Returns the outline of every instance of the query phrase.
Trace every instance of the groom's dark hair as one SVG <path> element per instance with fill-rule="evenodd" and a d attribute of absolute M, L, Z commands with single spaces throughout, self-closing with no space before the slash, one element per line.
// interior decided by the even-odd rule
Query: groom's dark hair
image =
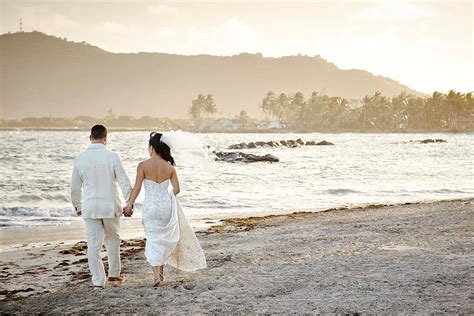
<path fill-rule="evenodd" d="M 91 138 L 96 139 L 102 139 L 106 137 L 107 135 L 107 129 L 105 126 L 98 124 L 96 125 L 94 125 L 91 129 Z"/>

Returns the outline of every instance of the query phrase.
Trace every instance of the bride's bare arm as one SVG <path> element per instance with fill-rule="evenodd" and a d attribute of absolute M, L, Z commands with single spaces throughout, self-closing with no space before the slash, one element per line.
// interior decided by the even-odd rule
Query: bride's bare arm
<path fill-rule="evenodd" d="M 173 191 L 174 195 L 177 195 L 180 191 L 180 187 L 178 177 L 175 169 L 173 166 L 173 171 L 170 179 L 173 187 Z"/>
<path fill-rule="evenodd" d="M 139 163 L 139 164 L 137 168 L 137 173 L 134 187 L 133 187 L 128 204 L 131 207 L 133 205 L 141 190 L 142 184 L 144 180 L 145 175 L 144 170 L 142 163 Z"/>

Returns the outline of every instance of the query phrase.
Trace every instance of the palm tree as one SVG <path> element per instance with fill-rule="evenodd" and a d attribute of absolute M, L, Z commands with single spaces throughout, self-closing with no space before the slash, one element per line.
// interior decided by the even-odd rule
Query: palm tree
<path fill-rule="evenodd" d="M 434 128 L 445 127 L 448 120 L 447 114 L 450 111 L 443 108 L 448 104 L 445 101 L 445 95 L 439 92 L 435 91 L 426 101 L 425 108 L 425 112 L 427 117 L 427 121 L 429 128 Z"/>
<path fill-rule="evenodd" d="M 446 97 L 446 102 L 450 113 L 448 114 L 452 127 L 457 128 L 458 126 L 459 116 L 463 116 L 466 112 L 467 104 L 465 95 L 450 89 Z"/>
<path fill-rule="evenodd" d="M 248 123 L 250 119 L 248 115 L 247 111 L 243 110 L 241 110 L 237 118 L 238 118 L 239 121 L 243 124 L 244 124 Z"/>
<path fill-rule="evenodd" d="M 406 128 L 406 126 L 408 121 L 408 106 L 409 102 L 413 97 L 413 95 L 405 92 L 406 91 L 402 91 L 399 95 L 392 98 L 391 103 L 391 109 L 393 113 L 393 117 L 394 123 L 399 124 L 404 123 Z"/>
<path fill-rule="evenodd" d="M 389 126 L 392 117 L 391 110 L 391 105 L 389 100 L 378 91 L 377 91 L 371 96 L 365 96 L 362 101 L 363 101 L 363 110 L 362 114 L 363 118 L 363 129 L 366 129 L 367 125 L 367 121 L 370 122 L 371 126 L 375 128 L 385 128 Z"/>
<path fill-rule="evenodd" d="M 288 106 L 286 115 L 289 121 L 295 123 L 302 120 L 304 116 L 304 112 L 306 103 L 303 93 L 300 92 L 300 91 L 296 92 L 296 93 Z"/>
<path fill-rule="evenodd" d="M 308 127 L 311 126 L 316 123 L 320 109 L 318 105 L 319 98 L 320 98 L 317 91 L 313 91 L 311 95 L 307 100 L 305 103 L 304 109 L 303 110 L 301 123 L 302 123 L 304 127 Z"/>
<path fill-rule="evenodd" d="M 425 106 L 425 99 L 420 97 L 412 97 L 407 100 L 407 106 L 406 113 L 407 111 L 406 127 L 409 128 L 418 128 L 422 126 L 423 124 L 423 115 L 425 114 L 424 110 Z"/>
<path fill-rule="evenodd" d="M 213 114 L 217 112 L 217 106 L 213 97 L 212 94 L 208 94 L 205 99 L 203 109 L 206 114 L 207 114 L 208 118 Z"/>
<path fill-rule="evenodd" d="M 329 123 L 331 128 L 339 129 L 340 121 L 341 117 L 348 107 L 348 100 L 343 98 L 337 97 L 332 97 L 334 98 L 330 98 L 329 111 Z"/>
<path fill-rule="evenodd" d="M 203 94 L 199 94 L 197 98 L 193 100 L 190 108 L 188 111 L 188 113 L 192 116 L 193 120 L 200 120 L 201 118 L 201 113 L 203 112 L 206 99 Z"/>
<path fill-rule="evenodd" d="M 266 97 L 262 99 L 262 102 L 260 106 L 265 115 L 269 116 L 273 116 L 274 114 L 275 107 L 276 103 L 275 93 L 272 91 L 268 91 Z"/>
<path fill-rule="evenodd" d="M 200 120 L 201 116 L 201 107 L 197 104 L 196 100 L 193 100 L 192 103 L 190 110 L 189 108 L 189 113 L 194 121 Z"/>
<path fill-rule="evenodd" d="M 367 129 L 366 128 L 367 114 L 367 112 L 370 108 L 373 100 L 371 96 L 367 95 L 362 99 L 363 105 L 363 114 L 362 112 L 363 118 L 363 130 Z"/>
<path fill-rule="evenodd" d="M 330 98 L 325 95 L 319 95 L 319 92 L 313 91 L 310 98 L 306 101 L 306 110 L 304 115 L 305 117 L 304 121 L 309 125 L 312 126 L 328 127 L 329 123 L 328 122 L 330 114 L 329 108 L 330 106 Z"/>
<path fill-rule="evenodd" d="M 287 110 L 289 106 L 290 102 L 290 100 L 286 94 L 285 93 L 281 93 L 278 97 L 276 101 L 275 106 L 273 110 L 274 116 L 276 116 L 280 121 L 281 122 L 282 121 L 286 118 Z"/>

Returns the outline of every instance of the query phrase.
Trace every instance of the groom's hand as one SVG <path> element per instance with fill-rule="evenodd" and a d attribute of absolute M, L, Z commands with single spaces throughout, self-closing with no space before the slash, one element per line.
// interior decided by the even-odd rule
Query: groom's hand
<path fill-rule="evenodd" d="M 132 208 L 128 206 L 125 206 L 123 209 L 123 213 L 125 217 L 131 217 L 133 213 Z"/>

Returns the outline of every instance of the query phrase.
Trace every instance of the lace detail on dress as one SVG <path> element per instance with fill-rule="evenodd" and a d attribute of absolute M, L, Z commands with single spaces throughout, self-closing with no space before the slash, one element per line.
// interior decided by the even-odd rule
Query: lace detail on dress
<path fill-rule="evenodd" d="M 144 183 L 145 189 L 145 198 L 143 206 L 143 217 L 144 223 L 151 228 L 154 227 L 164 227 L 170 222 L 172 211 L 172 199 L 168 191 L 169 181 L 167 180 L 160 183 L 145 179 Z"/>
<path fill-rule="evenodd" d="M 143 223 L 147 240 L 145 250 L 145 255 L 148 261 L 151 265 L 156 266 L 166 263 L 178 269 L 187 271 L 201 269 L 207 267 L 206 261 L 202 249 L 192 228 L 186 218 L 179 203 L 173 193 L 168 179 L 159 183 L 146 179 L 144 180 L 145 191 L 145 199 L 143 207 Z"/>

